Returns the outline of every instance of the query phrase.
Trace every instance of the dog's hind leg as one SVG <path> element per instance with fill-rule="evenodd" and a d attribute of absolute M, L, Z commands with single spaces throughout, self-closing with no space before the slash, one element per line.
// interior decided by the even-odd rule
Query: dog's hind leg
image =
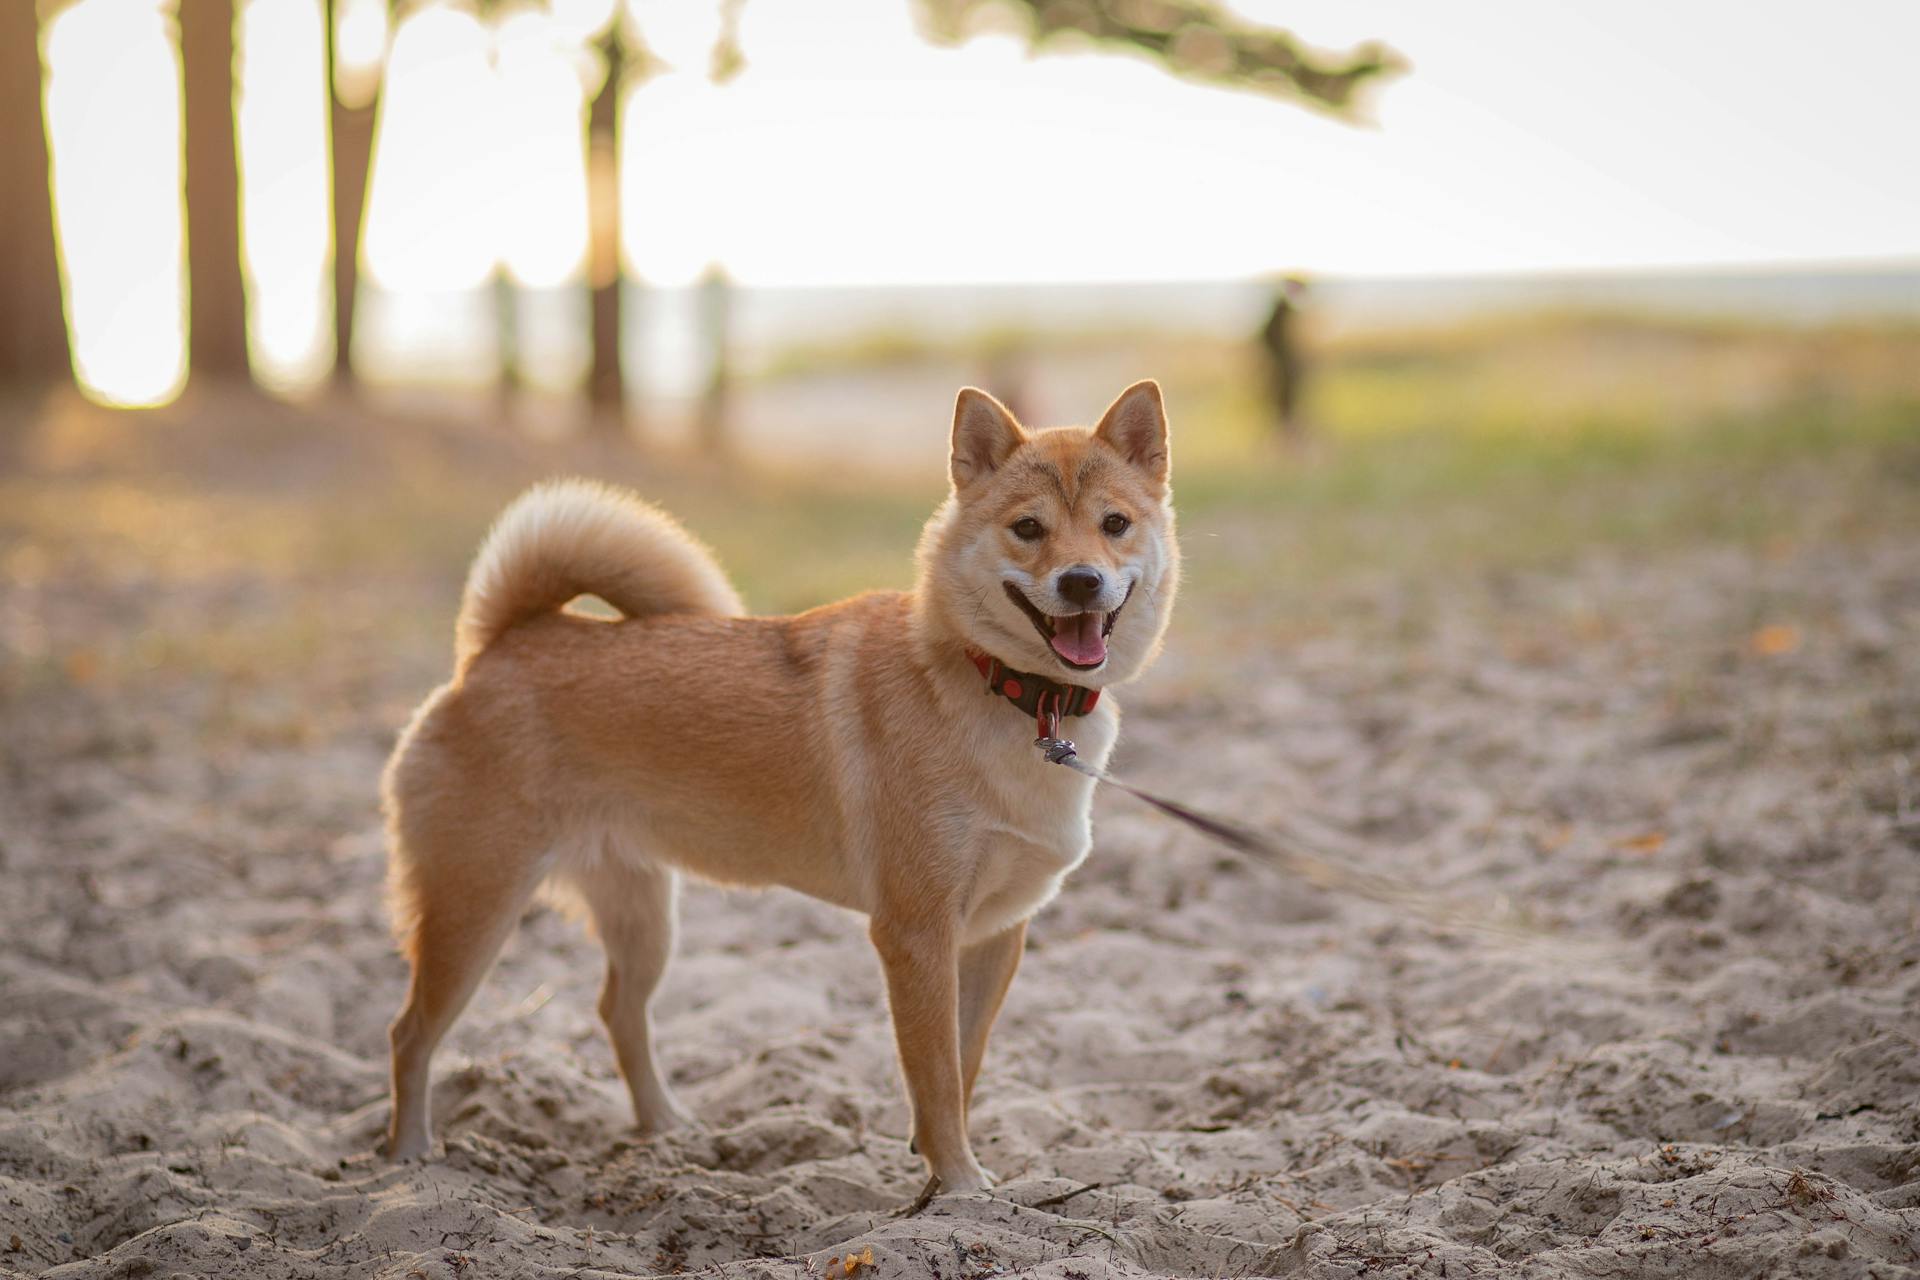
<path fill-rule="evenodd" d="M 495 832 L 491 840 L 437 838 L 447 847 L 436 848 L 419 834 L 397 843 L 392 853 L 395 908 L 400 913 L 402 946 L 411 964 L 411 979 L 403 1008 L 390 1026 L 392 1104 L 386 1154 L 397 1160 L 424 1156 L 432 1142 L 429 1112 L 430 1062 L 435 1049 L 470 1000 L 526 906 L 538 879 L 538 856 L 507 845 L 505 832 Z"/>
<path fill-rule="evenodd" d="M 693 1121 L 691 1115 L 680 1106 L 660 1072 L 653 1051 L 650 1002 L 670 960 L 674 943 L 677 908 L 677 876 L 669 869 L 649 864 L 605 859 L 567 879 L 585 903 L 605 949 L 608 967 L 598 1008 L 632 1099 L 636 1123 L 644 1132 L 659 1133 Z"/>

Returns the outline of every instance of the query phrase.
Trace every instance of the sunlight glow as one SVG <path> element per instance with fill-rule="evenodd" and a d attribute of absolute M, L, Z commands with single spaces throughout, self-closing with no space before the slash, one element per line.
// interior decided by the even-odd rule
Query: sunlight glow
<path fill-rule="evenodd" d="M 84 391 L 107 403 L 131 406 L 164 402 L 178 394 L 186 375 L 184 335 L 184 262 L 179 59 L 158 0 L 80 0 L 55 16 L 46 34 L 46 105 L 53 160 L 53 182 L 77 380 Z M 174 111 L 152 109 L 155 103 L 175 103 Z"/>
<path fill-rule="evenodd" d="M 650 53 L 672 71 L 703 75 L 721 27 L 721 7 L 717 0 L 626 0 L 627 8 Z M 821 25 L 838 28 L 839 23 L 831 21 Z"/>
<path fill-rule="evenodd" d="M 291 393 L 316 387 L 328 375 L 331 359 L 329 260 L 330 215 L 322 10 L 318 0 L 251 0 L 242 12 L 237 35 L 239 85 L 237 113 L 251 362 L 257 379 L 270 389 Z"/>
<path fill-rule="evenodd" d="M 487 163 L 495 172 L 512 178 L 501 183 L 496 208 L 500 221 L 497 235 L 502 261 L 517 282 L 528 287 L 555 287 L 579 277 L 588 243 L 587 179 L 583 129 L 585 104 L 580 76 L 564 33 L 549 17 L 534 11 L 524 11 L 503 21 L 497 34 L 497 92 L 501 115 L 500 142 Z"/>
<path fill-rule="evenodd" d="M 364 260 L 380 284 L 395 290 L 445 290 L 476 287 L 488 279 L 495 265 L 496 219 L 494 204 L 501 192 L 498 169 L 491 163 L 497 112 L 490 92 L 489 33 L 475 17 L 452 8 L 435 7 L 422 10 L 397 29 L 389 58 L 375 148 L 365 232 Z"/>
<path fill-rule="evenodd" d="M 502 264 L 518 284 L 552 288 L 579 277 L 587 247 L 587 187 L 584 141 L 584 103 L 577 44 L 559 24 L 542 12 L 526 8 L 507 16 L 492 34 L 471 16 L 451 9 L 426 10 L 404 21 L 394 39 L 374 167 L 366 239 L 366 260 L 377 282 L 389 289 L 455 290 L 479 287 Z"/>
<path fill-rule="evenodd" d="M 623 259 L 629 270 L 650 283 L 672 287 L 693 284 L 711 262 L 727 236 L 727 225 L 744 217 L 768 217 L 764 203 L 757 198 L 744 210 L 737 203 L 743 178 L 723 163 L 727 97 L 735 86 L 716 87 L 700 76 L 676 72 L 658 76 L 627 92 L 620 119 L 620 189 Z"/>
<path fill-rule="evenodd" d="M 614 15 L 621 0 L 549 0 L 548 9 L 556 26 L 568 39 L 582 43 L 599 35 Z"/>
<path fill-rule="evenodd" d="M 547 14 L 525 8 L 506 17 L 494 33 L 458 9 L 429 8 L 405 20 L 394 37 L 376 148 L 365 243 L 367 265 L 378 283 L 391 291 L 476 289 L 503 264 L 518 284 L 552 288 L 579 277 L 587 249 L 587 186 L 584 141 L 584 97 L 574 44 Z"/>
<path fill-rule="evenodd" d="M 369 343 L 358 370 L 369 382 L 419 382 L 467 386 L 485 383 L 493 374 L 496 336 L 480 293 L 501 269 L 518 288 L 551 291 L 583 280 L 590 237 L 584 113 L 592 58 L 582 41 L 595 14 L 575 6 L 572 26 L 540 8 L 522 7 L 501 13 L 492 29 L 458 9 L 426 8 L 406 18 L 393 35 L 376 144 L 362 257 L 373 289 L 364 295 Z M 526 378 L 536 386 L 578 376 L 580 361 L 570 343 L 538 330 L 521 335 Z"/>
<path fill-rule="evenodd" d="M 1622 0 L 1599 8 L 1498 0 L 1472 25 L 1425 0 L 1235 0 L 1252 18 L 1279 23 L 1328 48 L 1384 36 L 1416 69 L 1381 95 L 1377 124 L 1355 129 L 1264 98 L 1183 84 L 1133 56 L 1032 57 L 1009 36 L 936 49 L 915 30 L 910 0 L 836 0 L 831 22 L 809 4 L 746 4 L 740 22 L 747 69 L 723 88 L 705 79 L 718 0 L 525 0 L 516 7 L 420 2 L 389 33 L 388 0 L 342 0 L 341 67 L 366 77 L 385 64 L 363 251 L 384 370 L 397 377 L 457 366 L 468 379 L 492 369 L 495 329 L 475 309 L 501 268 L 524 289 L 563 291 L 585 280 L 589 221 L 584 129 L 592 41 L 622 14 L 671 68 L 627 89 L 621 115 L 622 257 L 644 284 L 689 284 L 716 262 L 744 286 L 1244 279 L 1285 268 L 1353 275 L 1484 273 L 1910 257 L 1920 253 L 1920 166 L 1898 164 L 1920 93 L 1903 60 L 1920 35 L 1920 5 L 1832 6 L 1815 16 L 1727 1 Z M 75 0 L 46 23 L 46 108 L 76 372 L 87 393 L 114 403 L 151 403 L 174 395 L 184 380 L 180 79 L 171 0 Z M 239 127 L 251 347 L 264 382 L 283 389 L 311 385 L 329 354 L 328 215 L 322 0 L 248 0 L 240 35 Z M 584 329 L 581 306 L 540 312 Z"/>
<path fill-rule="evenodd" d="M 342 0 L 336 9 L 335 46 L 335 90 L 344 106 L 354 107 L 366 106 L 377 90 L 387 49 L 389 0 Z"/>

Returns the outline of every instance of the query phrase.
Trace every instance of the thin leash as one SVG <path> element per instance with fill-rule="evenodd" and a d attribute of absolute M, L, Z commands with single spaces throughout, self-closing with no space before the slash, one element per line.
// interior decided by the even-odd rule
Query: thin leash
<path fill-rule="evenodd" d="M 1477 910 L 1442 897 L 1431 890 L 1397 878 L 1359 869 L 1296 836 L 1281 838 L 1199 810 L 1131 784 L 1077 757 L 1075 743 L 1060 736 L 1059 704 L 1042 700 L 1037 712 L 1039 734 L 1034 743 L 1047 763 L 1061 766 L 1127 794 L 1222 845 L 1324 890 L 1347 893 L 1404 910 L 1436 924 L 1497 935 L 1514 940 L 1539 940 L 1545 932 L 1523 919 L 1503 899 L 1491 910 Z"/>

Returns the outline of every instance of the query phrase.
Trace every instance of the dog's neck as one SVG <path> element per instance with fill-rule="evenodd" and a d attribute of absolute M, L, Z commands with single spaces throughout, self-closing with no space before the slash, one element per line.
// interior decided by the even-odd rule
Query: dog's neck
<path fill-rule="evenodd" d="M 1020 710 L 1035 718 L 1040 737 L 1054 737 L 1060 721 L 1063 717 L 1087 714 L 1097 705 L 1102 690 L 1063 683 L 1046 677 L 1009 668 L 992 656 L 969 646 L 964 652 L 985 680 L 985 691 L 1005 698 Z"/>

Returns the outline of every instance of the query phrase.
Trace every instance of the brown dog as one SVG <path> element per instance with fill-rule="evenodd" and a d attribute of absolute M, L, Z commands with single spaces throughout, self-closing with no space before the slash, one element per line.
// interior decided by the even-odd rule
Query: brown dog
<path fill-rule="evenodd" d="M 1049 714 L 1066 714 L 1082 758 L 1101 766 L 1117 738 L 1118 710 L 1097 691 L 1137 675 L 1157 652 L 1178 583 L 1166 423 L 1158 385 L 1141 381 L 1116 399 L 1097 426 L 1027 433 L 993 397 L 969 387 L 957 397 L 950 464 L 953 492 L 925 526 L 913 592 L 867 594 L 791 617 L 748 618 L 720 568 L 670 517 L 630 495 L 578 481 L 539 486 L 505 510 L 474 561 L 458 623 L 454 678 L 427 699 L 402 737 L 384 777 L 395 926 L 413 973 L 405 1004 L 391 1027 L 393 1107 L 387 1151 L 403 1159 L 429 1150 L 428 1081 L 432 1053 L 475 990 L 536 888 L 548 882 L 579 897 L 604 943 L 608 966 L 600 1007 L 641 1128 L 656 1132 L 686 1118 L 655 1064 L 648 1005 L 673 949 L 677 872 L 728 885 L 783 885 L 864 914 L 883 966 L 919 1150 L 949 1192 L 991 1185 L 970 1149 L 965 1116 L 990 1031 L 1023 949 L 1026 922 L 1089 851 L 1091 781 L 1041 760 L 1031 742 Z M 600 596 L 625 616 L 612 623 L 563 611 L 580 594 Z"/>

